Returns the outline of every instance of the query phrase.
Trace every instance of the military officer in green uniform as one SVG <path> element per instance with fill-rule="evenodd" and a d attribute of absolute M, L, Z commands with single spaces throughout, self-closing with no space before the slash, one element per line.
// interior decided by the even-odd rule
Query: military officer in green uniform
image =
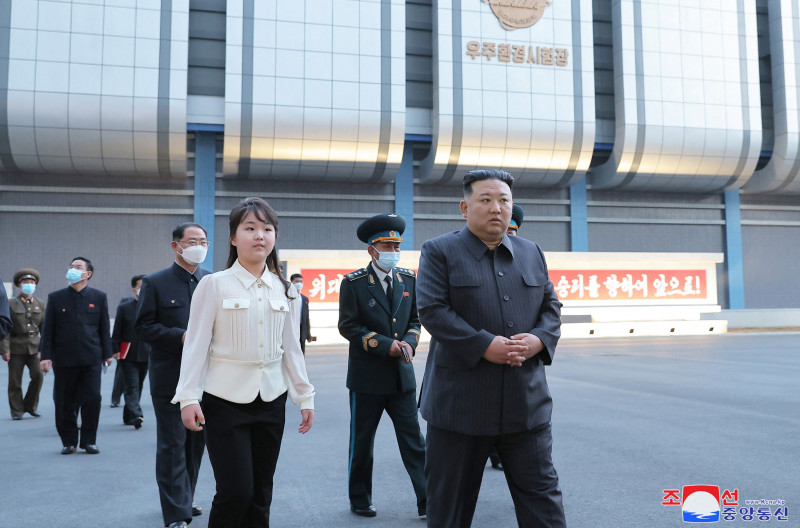
<path fill-rule="evenodd" d="M 381 214 L 365 220 L 357 229 L 357 237 L 366 244 L 372 262 L 368 266 L 346 275 L 341 284 L 339 331 L 350 343 L 346 385 L 350 392 L 351 419 L 348 474 L 351 509 L 357 515 L 373 517 L 377 514 L 372 498 L 373 447 L 376 429 L 385 409 L 393 422 L 403 462 L 411 479 L 416 497 L 419 517 L 426 514 L 426 479 L 424 473 L 425 441 L 420 431 L 416 398 L 416 381 L 412 363 L 420 334 L 420 325 L 416 306 L 415 271 L 397 267 L 406 220 L 395 214 Z"/>
<path fill-rule="evenodd" d="M 45 302 L 35 298 L 33 294 L 40 279 L 40 273 L 34 269 L 26 268 L 15 272 L 12 283 L 20 289 L 20 293 L 9 302 L 13 326 L 8 336 L 0 342 L 0 354 L 4 360 L 8 362 L 9 371 L 8 384 L 8 397 L 12 420 L 22 420 L 25 411 L 35 418 L 40 416 L 37 412 L 40 392 L 44 376 L 40 368 L 38 347 L 40 340 L 40 330 L 45 310 Z M 22 393 L 23 371 L 27 365 L 30 379 L 24 398 Z"/>

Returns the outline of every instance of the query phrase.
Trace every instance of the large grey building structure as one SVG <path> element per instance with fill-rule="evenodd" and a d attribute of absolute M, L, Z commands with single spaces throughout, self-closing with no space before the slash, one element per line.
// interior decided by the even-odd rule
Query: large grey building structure
<path fill-rule="evenodd" d="M 463 172 L 479 167 L 502 167 L 516 176 L 514 199 L 527 211 L 523 234 L 552 251 L 722 252 L 727 260 L 719 270 L 719 303 L 728 308 L 798 308 L 800 304 L 800 13 L 797 0 L 5 0 L 0 7 L 0 274 L 7 278 L 18 268 L 32 265 L 43 272 L 42 290 L 61 288 L 64 270 L 75 255 L 90 257 L 96 268 L 93 285 L 109 292 L 111 303 L 126 293 L 129 276 L 163 268 L 171 261 L 170 232 L 178 222 L 195 219 L 210 228 L 215 246 L 209 266 L 219 270 L 227 256 L 227 212 L 244 196 L 259 195 L 270 201 L 279 214 L 281 249 L 358 249 L 353 228 L 368 215 L 394 210 L 411 220 L 405 244 L 418 249 L 424 240 L 463 225 L 457 206 Z"/>

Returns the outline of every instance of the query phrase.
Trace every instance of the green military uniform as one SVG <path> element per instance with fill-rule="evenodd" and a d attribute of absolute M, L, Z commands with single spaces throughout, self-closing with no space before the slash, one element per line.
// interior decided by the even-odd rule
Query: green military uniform
<path fill-rule="evenodd" d="M 9 371 L 8 386 L 8 399 L 12 418 L 20 420 L 25 412 L 38 417 L 37 409 L 43 378 L 39 363 L 40 363 L 38 348 L 40 339 L 40 331 L 45 311 L 45 302 L 32 296 L 29 300 L 21 293 L 8 301 L 13 326 L 8 336 L 0 342 L 0 355 L 10 354 L 8 362 Z M 31 269 L 23 269 L 14 274 L 14 284 L 18 286 L 23 279 L 31 278 L 39 283 L 39 273 Z M 22 386 L 23 370 L 27 365 L 31 381 L 23 399 Z"/>
<path fill-rule="evenodd" d="M 426 505 L 426 480 L 424 474 L 424 458 L 425 442 L 419 427 L 416 400 L 416 383 L 413 365 L 389 354 L 394 341 L 404 341 L 412 347 L 411 355 L 418 345 L 420 326 L 416 305 L 415 286 L 416 276 L 415 271 L 396 267 L 385 276 L 391 277 L 391 300 L 387 296 L 386 289 L 380 280 L 372 262 L 366 267 L 345 275 L 340 288 L 340 304 L 339 331 L 350 343 L 346 384 L 350 392 L 351 422 L 349 469 L 349 492 L 352 510 L 365 516 L 371 507 L 373 452 L 375 432 L 384 409 L 393 421 L 403 461 L 411 479 L 417 499 L 418 512 L 424 513 Z M 380 215 L 365 222 L 370 235 L 362 236 L 363 229 L 359 228 L 359 238 L 371 245 L 379 241 L 399 242 L 405 223 L 398 215 Z"/>

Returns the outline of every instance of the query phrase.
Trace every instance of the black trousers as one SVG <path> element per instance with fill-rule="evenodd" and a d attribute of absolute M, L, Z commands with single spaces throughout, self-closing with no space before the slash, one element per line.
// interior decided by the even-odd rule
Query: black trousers
<path fill-rule="evenodd" d="M 40 368 L 39 354 L 11 354 L 8 363 L 9 374 L 8 383 L 8 397 L 11 416 L 22 416 L 24 412 L 35 412 L 38 407 L 39 396 L 43 381 L 43 374 Z M 23 399 L 22 385 L 24 369 L 27 365 L 30 377 L 30 381 Z"/>
<path fill-rule="evenodd" d="M 518 526 L 526 528 L 561 528 L 566 527 L 561 491 L 559 487 L 558 477 L 552 462 L 552 435 L 549 423 L 537 429 L 518 433 L 495 436 L 473 436 L 440 429 L 428 424 L 425 472 L 428 478 L 427 527 L 465 528 L 471 526 L 487 457 L 494 446 L 505 469 L 505 474 L 515 507 Z"/>
<path fill-rule="evenodd" d="M 125 381 L 121 366 L 121 362 L 117 359 L 111 397 L 111 404 L 119 404 L 121 399 L 122 394 L 125 392 Z"/>
<path fill-rule="evenodd" d="M 182 422 L 179 405 L 170 403 L 172 396 L 152 395 L 153 405 L 157 428 L 156 467 L 156 478 L 158 486 L 163 519 L 166 526 L 174 522 L 183 520 L 190 522 L 192 518 L 192 504 L 198 475 L 203 455 L 205 444 L 203 432 L 193 432 L 186 429 Z"/>
<path fill-rule="evenodd" d="M 421 433 L 418 420 L 418 410 L 414 391 L 396 394 L 382 395 L 359 393 L 350 391 L 351 421 L 348 474 L 350 503 L 353 508 L 366 508 L 372 504 L 372 487 L 373 455 L 375 434 L 382 415 L 385 409 L 393 423 L 402 460 L 411 480 L 417 500 L 418 507 L 426 505 L 426 477 L 424 472 L 425 456 L 425 440 Z"/>
<path fill-rule="evenodd" d="M 129 360 L 122 360 L 117 363 L 117 371 L 121 373 L 122 384 L 124 388 L 125 404 L 123 411 L 123 423 L 131 425 L 136 418 L 144 416 L 140 404 L 140 400 L 143 383 L 148 371 L 148 363 Z"/>
<path fill-rule="evenodd" d="M 57 431 L 62 441 L 62 446 L 73 446 L 78 445 L 82 447 L 92 444 L 96 444 L 96 439 L 101 403 L 101 364 L 88 366 L 70 367 L 54 367 L 54 387 L 55 419 Z M 79 409 L 81 418 L 80 435 L 80 440 L 77 419 Z"/>
<path fill-rule="evenodd" d="M 259 396 L 250 404 L 239 404 L 205 393 L 201 405 L 206 422 L 204 427 L 209 458 L 213 468 L 216 482 L 216 492 L 209 517 L 208 528 L 268 528 L 273 488 L 273 478 L 280 450 L 285 422 L 286 393 L 271 402 L 263 402 Z"/>

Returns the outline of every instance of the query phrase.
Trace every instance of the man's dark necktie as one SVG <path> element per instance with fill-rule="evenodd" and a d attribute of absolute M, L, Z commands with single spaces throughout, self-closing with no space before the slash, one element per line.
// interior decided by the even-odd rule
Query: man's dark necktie
<path fill-rule="evenodd" d="M 384 279 L 387 285 L 386 292 L 387 299 L 388 299 L 390 303 L 391 305 L 393 289 L 392 286 L 392 277 L 388 274 Z"/>

